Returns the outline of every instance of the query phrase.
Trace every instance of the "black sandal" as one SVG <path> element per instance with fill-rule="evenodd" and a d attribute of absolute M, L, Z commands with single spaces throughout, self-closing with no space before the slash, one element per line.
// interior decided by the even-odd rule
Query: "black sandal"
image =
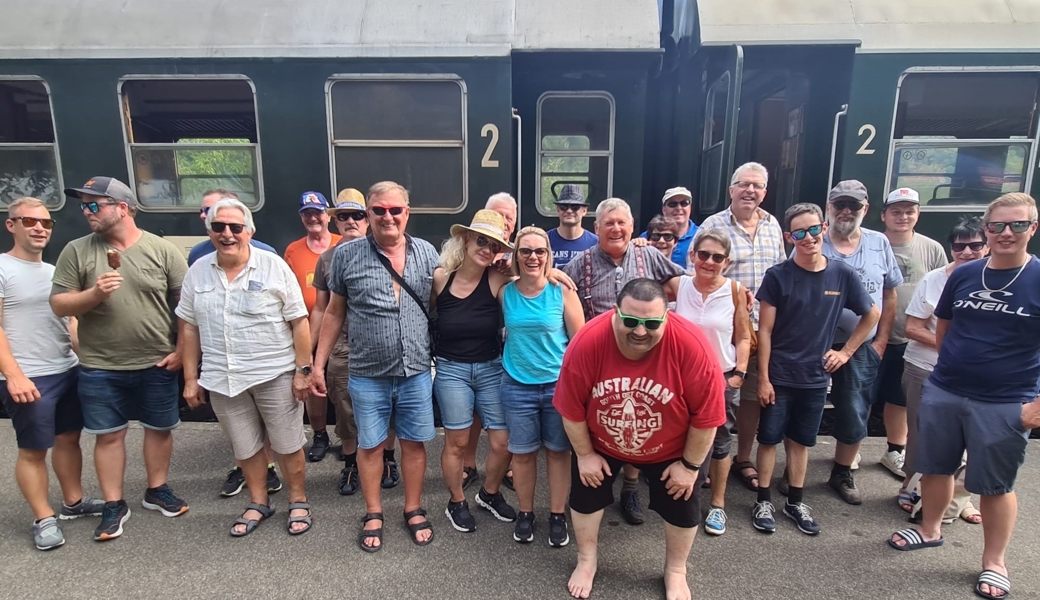
<path fill-rule="evenodd" d="M 288 508 L 289 516 L 286 525 L 289 535 L 300 535 L 310 530 L 313 523 L 310 504 L 306 502 L 296 502 L 289 504 Z M 307 510 L 307 515 L 294 517 L 290 515 L 293 510 Z M 291 526 L 295 523 L 303 523 L 307 525 L 303 530 L 293 530 Z"/>
<path fill-rule="evenodd" d="M 374 553 L 382 550 L 382 543 L 383 527 L 382 522 L 378 529 L 370 530 L 364 529 L 364 525 L 373 520 L 378 520 L 383 521 L 383 515 L 380 511 L 379 513 L 367 513 L 363 518 L 363 528 L 359 536 L 358 541 L 361 548 L 364 552 Z M 364 541 L 373 538 L 379 541 L 379 545 L 375 546 L 366 545 Z"/>
<path fill-rule="evenodd" d="M 464 467 L 463 471 L 462 488 L 464 491 L 478 479 L 478 473 L 476 467 Z"/>
<path fill-rule="evenodd" d="M 735 473 L 737 477 L 741 479 L 745 486 L 751 491 L 757 491 L 758 487 L 755 481 L 759 479 L 759 474 L 754 464 L 749 461 L 735 461 L 731 468 L 731 473 Z M 754 475 L 746 474 L 746 470 L 754 471 Z"/>
<path fill-rule="evenodd" d="M 427 513 L 421 508 L 405 513 L 404 514 L 405 523 L 411 534 L 413 542 L 417 545 L 424 546 L 432 542 L 434 538 L 432 524 L 427 520 L 414 524 L 409 523 L 409 519 L 419 516 L 425 517 Z M 416 536 L 421 530 L 430 530 L 431 535 L 426 541 L 419 541 Z"/>
<path fill-rule="evenodd" d="M 265 520 L 275 514 L 276 510 L 268 505 L 262 505 L 250 502 L 247 506 L 242 516 L 235 521 L 231 529 L 230 535 L 233 537 L 243 537 L 253 532 L 263 520 Z M 246 519 L 244 515 L 250 510 L 253 510 L 261 514 L 261 519 Z M 234 529 L 239 525 L 246 525 L 245 532 L 239 532 Z"/>

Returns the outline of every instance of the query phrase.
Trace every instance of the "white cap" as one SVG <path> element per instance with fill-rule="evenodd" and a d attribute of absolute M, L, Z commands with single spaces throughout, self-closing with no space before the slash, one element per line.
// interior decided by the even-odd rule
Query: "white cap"
<path fill-rule="evenodd" d="M 908 202 L 916 204 L 920 204 L 920 199 L 919 194 L 916 190 L 909 188 L 899 188 L 892 191 L 887 197 L 885 203 L 886 206 L 892 204 L 900 202 Z"/>
<path fill-rule="evenodd" d="M 667 190 L 664 194 L 662 200 L 662 205 L 670 199 L 677 196 L 682 196 L 690 198 L 692 201 L 692 194 L 687 188 L 683 187 L 675 187 Z"/>

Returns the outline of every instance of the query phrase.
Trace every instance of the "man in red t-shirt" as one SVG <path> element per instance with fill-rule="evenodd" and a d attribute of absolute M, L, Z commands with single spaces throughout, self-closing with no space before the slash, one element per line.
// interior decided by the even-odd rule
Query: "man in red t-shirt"
<path fill-rule="evenodd" d="M 717 428 L 725 423 L 724 378 L 715 353 L 697 326 L 667 310 L 667 296 L 659 283 L 645 278 L 631 280 L 620 291 L 615 309 L 593 319 L 572 339 L 566 352 L 553 402 L 560 414 L 574 451 L 570 503 L 578 547 L 578 563 L 567 586 L 575 598 L 589 598 L 597 566 L 598 531 L 605 508 L 613 503 L 613 483 L 622 465 L 629 462 L 641 469 L 650 484 L 650 508 L 665 520 L 666 550 L 664 577 L 667 598 L 691 598 L 685 568 L 701 516 L 695 489 L 700 466 L 706 461 Z"/>

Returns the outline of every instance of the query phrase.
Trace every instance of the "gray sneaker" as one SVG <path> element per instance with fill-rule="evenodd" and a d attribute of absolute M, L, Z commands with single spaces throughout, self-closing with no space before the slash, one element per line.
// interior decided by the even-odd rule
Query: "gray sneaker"
<path fill-rule="evenodd" d="M 32 531 L 36 548 L 40 550 L 50 550 L 64 545 L 65 540 L 62 532 L 55 517 L 52 516 L 33 523 L 32 527 Z"/>
<path fill-rule="evenodd" d="M 67 505 L 63 502 L 59 517 L 62 520 L 68 520 L 91 516 L 101 516 L 104 508 L 104 500 L 86 497 L 83 497 L 80 502 L 73 506 Z"/>

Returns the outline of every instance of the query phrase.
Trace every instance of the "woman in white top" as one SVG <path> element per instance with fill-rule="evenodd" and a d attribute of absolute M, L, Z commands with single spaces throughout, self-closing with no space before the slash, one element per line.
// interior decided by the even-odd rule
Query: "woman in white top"
<path fill-rule="evenodd" d="M 938 358 L 938 352 L 935 345 L 936 318 L 933 314 L 950 274 L 957 266 L 985 257 L 989 252 L 981 221 L 977 216 L 961 221 L 951 232 L 948 238 L 952 249 L 953 263 L 927 273 L 919 284 L 906 310 L 906 335 L 910 339 L 904 357 L 905 365 L 902 386 L 907 399 L 907 421 L 910 425 L 904 465 L 906 477 L 901 487 L 897 500 L 902 509 L 911 513 L 918 498 L 913 489 L 915 482 L 914 464 L 917 447 L 917 412 L 920 405 L 923 385 L 934 368 Z M 970 503 L 970 495 L 964 487 L 962 480 L 958 480 L 953 499 L 944 516 L 944 522 L 952 522 L 958 514 L 965 521 L 975 524 L 981 523 L 981 513 Z"/>
<path fill-rule="evenodd" d="M 732 430 L 736 422 L 736 412 L 750 354 L 751 336 L 750 321 L 745 291 L 736 281 L 725 278 L 722 274 L 730 262 L 731 241 L 724 231 L 716 229 L 700 230 L 695 237 L 687 257 L 692 275 L 681 276 L 677 293 L 675 311 L 701 328 L 715 352 L 727 380 L 726 397 L 727 422 L 716 431 L 709 472 L 711 484 L 711 507 L 704 523 L 705 533 L 721 536 L 726 530 L 725 490 L 731 464 Z"/>

